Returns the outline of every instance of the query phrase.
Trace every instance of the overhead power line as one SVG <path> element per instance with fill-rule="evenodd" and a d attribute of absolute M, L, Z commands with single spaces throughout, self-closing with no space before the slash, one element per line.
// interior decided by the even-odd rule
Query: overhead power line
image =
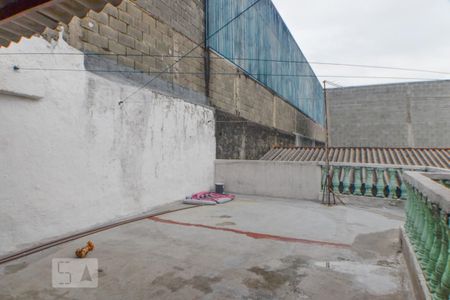
<path fill-rule="evenodd" d="M 411 77 L 383 76 L 348 75 L 320 75 L 296 74 L 283 74 L 261 73 L 233 72 L 211 72 L 210 75 L 225 76 L 231 76 L 246 75 L 254 77 L 260 77 L 264 76 L 269 77 L 290 77 L 313 78 L 319 77 L 330 78 L 342 78 L 365 79 L 385 79 L 408 80 L 422 80 L 426 81 L 443 80 L 435 78 Z M 204 76 L 204 72 L 193 72 L 163 71 L 153 71 L 127 70 L 90 69 L 79 69 L 57 68 L 38 68 L 16 67 L 17 70 L 32 71 L 46 71 L 69 72 L 87 72 L 110 73 L 124 73 L 153 74 L 162 75 L 166 74 L 179 75 L 189 75 Z"/>
<path fill-rule="evenodd" d="M 349 63 L 331 62 L 296 60 L 269 59 L 255 58 L 246 58 L 234 57 L 228 58 L 218 56 L 220 57 L 209 57 L 213 60 L 223 60 L 246 61 L 255 61 L 277 63 L 305 64 L 318 65 L 325 65 L 347 67 L 378 69 L 382 69 L 413 72 L 431 73 L 445 75 L 450 75 L 450 72 L 417 68 L 408 68 L 404 67 L 388 66 L 365 64 L 357 64 Z M 167 58 L 200 59 L 204 59 L 204 56 L 192 56 L 172 55 L 150 54 L 124 54 L 102 53 L 59 53 L 27 52 L 15 52 L 13 53 L 0 53 L 0 56 L 36 55 L 77 56 L 111 56 L 134 57 L 144 57 Z"/>

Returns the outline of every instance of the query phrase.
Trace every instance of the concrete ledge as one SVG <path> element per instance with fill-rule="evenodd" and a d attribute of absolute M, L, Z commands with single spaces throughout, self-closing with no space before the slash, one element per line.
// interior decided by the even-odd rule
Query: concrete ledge
<path fill-rule="evenodd" d="M 308 200 L 318 200 L 320 195 L 321 177 L 321 167 L 316 163 L 283 162 L 275 161 L 256 161 L 234 160 L 216 160 L 215 165 L 215 181 L 224 183 L 226 192 L 239 194 Z"/>
<path fill-rule="evenodd" d="M 410 276 L 412 283 L 414 293 L 416 300 L 431 300 L 432 296 L 428 288 L 425 277 L 420 266 L 415 254 L 413 247 L 405 231 L 404 227 L 402 227 L 400 233 L 400 237 L 402 252 L 404 256 Z"/>
<path fill-rule="evenodd" d="M 438 204 L 440 208 L 448 213 L 450 212 L 450 190 L 443 185 L 432 180 L 433 174 L 414 172 L 405 172 L 403 175 L 403 179 L 417 189 L 433 203 Z M 438 173 L 439 178 L 444 178 L 445 173 Z M 450 179 L 450 173 L 445 177 Z"/>

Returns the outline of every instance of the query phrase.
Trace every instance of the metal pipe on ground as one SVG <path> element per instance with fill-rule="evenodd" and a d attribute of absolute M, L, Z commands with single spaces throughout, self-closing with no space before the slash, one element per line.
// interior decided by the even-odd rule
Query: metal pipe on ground
<path fill-rule="evenodd" d="M 160 216 L 165 214 L 197 207 L 198 206 L 192 205 L 185 205 L 185 207 L 181 207 L 176 209 L 170 209 L 158 212 L 146 214 L 140 216 L 127 219 L 98 227 L 75 234 L 56 239 L 52 241 L 31 247 L 16 253 L 5 256 L 0 258 L 0 265 L 29 255 L 62 244 L 93 234 L 110 229 L 123 225 L 134 222 L 146 219 L 150 217 Z"/>

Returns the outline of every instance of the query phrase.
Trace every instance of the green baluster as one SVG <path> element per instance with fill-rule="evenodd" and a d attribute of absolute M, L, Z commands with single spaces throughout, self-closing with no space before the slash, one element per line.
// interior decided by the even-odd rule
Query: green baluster
<path fill-rule="evenodd" d="M 336 192 L 338 192 L 339 184 L 339 180 L 341 169 L 342 168 L 334 167 L 333 170 L 333 178 L 332 176 L 333 190 Z"/>
<path fill-rule="evenodd" d="M 373 168 L 366 168 L 366 180 L 365 184 L 366 188 L 365 195 L 368 196 L 375 196 L 376 194 L 377 193 L 373 194 Z"/>
<path fill-rule="evenodd" d="M 428 233 L 429 221 L 430 223 L 429 216 L 429 211 L 427 201 L 426 199 L 423 199 L 422 203 L 423 217 L 424 221 L 423 221 L 419 244 L 418 254 L 419 262 L 423 270 L 425 268 L 427 256 L 427 255 L 425 247 L 426 247 L 426 242 Z"/>
<path fill-rule="evenodd" d="M 431 251 L 435 236 L 436 225 L 435 216 L 435 210 L 437 209 L 437 205 L 428 202 L 427 207 L 426 213 L 428 222 L 427 223 L 424 251 L 425 258 L 424 261 L 424 273 L 427 279 L 429 279 L 432 273 L 428 271 L 431 264 L 436 265 L 432 262 Z"/>
<path fill-rule="evenodd" d="M 354 180 L 354 184 L 355 190 L 354 194 L 357 195 L 362 195 L 361 190 L 361 168 L 359 167 L 355 167 Z"/>
<path fill-rule="evenodd" d="M 421 260 L 421 257 L 419 256 L 419 252 L 422 246 L 421 242 L 421 238 L 423 231 L 425 223 L 425 215 L 423 199 L 421 194 L 417 192 L 418 207 L 419 211 L 416 217 L 417 227 L 416 233 L 414 237 L 415 244 L 414 244 L 416 252 L 418 255 L 418 259 Z"/>
<path fill-rule="evenodd" d="M 398 185 L 396 175 L 397 171 L 394 169 L 390 169 L 388 170 L 389 176 L 389 186 L 390 194 L 391 198 L 399 198 L 397 197 L 397 193 Z"/>
<path fill-rule="evenodd" d="M 410 198 L 411 202 L 411 211 L 410 230 L 409 235 L 411 239 L 411 240 L 413 244 L 413 237 L 416 236 L 418 223 L 417 222 L 417 217 L 419 213 L 419 206 L 417 194 L 414 188 L 410 187 L 411 194 Z"/>
<path fill-rule="evenodd" d="M 411 237 L 411 243 L 415 244 L 414 243 L 414 238 L 417 234 L 419 224 L 418 221 L 419 216 L 420 212 L 420 207 L 418 195 L 413 187 L 411 187 L 411 197 L 412 203 L 411 201 L 412 208 L 410 230 L 409 236 Z"/>
<path fill-rule="evenodd" d="M 412 194 L 414 206 L 414 210 L 412 220 L 411 242 L 412 243 L 414 247 L 415 252 L 416 251 L 417 241 L 417 237 L 419 233 L 419 227 L 421 219 L 420 217 L 421 213 L 421 206 L 419 200 L 419 196 L 417 190 L 414 188 L 412 188 Z"/>
<path fill-rule="evenodd" d="M 383 199 L 384 195 L 383 193 L 384 187 L 384 178 L 383 180 L 384 173 L 384 169 L 378 168 L 376 170 L 377 181 L 376 184 L 377 192 L 376 196 L 378 197 L 382 197 Z"/>
<path fill-rule="evenodd" d="M 407 195 L 406 183 L 405 182 L 403 179 L 403 170 L 401 170 L 399 176 L 400 174 L 401 184 L 400 188 L 401 190 L 401 199 L 406 199 Z"/>
<path fill-rule="evenodd" d="M 405 208 L 406 216 L 405 226 L 405 230 L 408 234 L 409 235 L 411 231 L 412 221 L 413 216 L 414 212 L 413 207 L 414 207 L 414 203 L 412 191 L 411 187 L 408 184 L 406 188 L 408 195 Z"/>
<path fill-rule="evenodd" d="M 442 300 L 448 300 L 448 299 L 450 295 L 450 258 L 449 260 L 450 254 L 449 255 L 450 247 L 450 237 L 449 239 L 450 232 L 448 220 L 448 216 L 449 215 L 445 214 L 444 220 L 445 228 L 446 230 L 442 233 L 447 236 L 447 249 L 445 249 L 446 254 L 447 254 L 445 258 L 445 263 L 442 265 L 446 267 L 445 268 L 442 275 L 439 286 L 436 291 L 437 292 L 433 295 L 433 299 Z M 441 257 L 441 255 L 439 259 L 440 261 Z M 439 266 L 439 261 L 438 264 Z"/>
<path fill-rule="evenodd" d="M 343 182 L 344 188 L 343 193 L 345 194 L 349 194 L 350 178 L 350 167 L 344 167 L 344 178 Z"/>
<path fill-rule="evenodd" d="M 434 231 L 434 238 L 432 246 L 430 252 L 430 258 L 429 263 L 427 268 L 428 280 L 431 292 L 435 292 L 437 287 L 440 283 L 433 280 L 439 258 L 442 245 L 442 233 L 443 229 L 439 209 L 437 205 L 433 205 L 433 219 L 435 224 Z"/>

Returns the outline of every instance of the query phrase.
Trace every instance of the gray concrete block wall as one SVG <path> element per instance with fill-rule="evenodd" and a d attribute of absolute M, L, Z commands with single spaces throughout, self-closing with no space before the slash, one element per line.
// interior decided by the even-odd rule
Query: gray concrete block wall
<path fill-rule="evenodd" d="M 81 19 L 75 17 L 66 29 L 65 38 L 70 45 L 85 52 L 103 54 L 117 54 L 104 57 L 139 71 L 149 72 L 154 75 L 174 63 L 178 57 L 185 54 L 203 40 L 204 32 L 203 20 L 204 16 L 203 0 L 173 0 L 169 1 L 157 0 L 125 0 L 117 7 L 108 4 L 103 11 L 98 13 L 91 11 L 85 18 Z M 176 74 L 165 74 L 160 77 L 167 82 L 204 94 L 205 93 L 204 64 L 203 56 L 204 48 L 200 47 L 189 55 L 200 58 L 183 59 L 168 71 Z M 182 74 L 187 72 L 195 72 L 201 74 Z"/>
<path fill-rule="evenodd" d="M 329 89 L 327 95 L 330 117 L 329 121 L 331 144 L 335 146 L 341 146 L 356 147 L 360 146 L 375 147 L 450 147 L 450 81 L 438 81 L 434 82 L 423 82 L 379 85 L 343 88 Z"/>

